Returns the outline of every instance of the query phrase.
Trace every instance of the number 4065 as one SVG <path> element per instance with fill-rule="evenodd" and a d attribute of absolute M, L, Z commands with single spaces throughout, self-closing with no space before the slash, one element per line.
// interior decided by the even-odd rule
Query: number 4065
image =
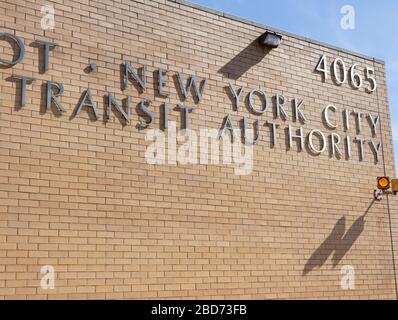
<path fill-rule="evenodd" d="M 347 78 L 354 89 L 359 89 L 365 86 L 365 91 L 369 93 L 374 92 L 377 88 L 377 84 L 375 76 L 375 72 L 374 68 L 368 67 L 364 67 L 364 74 L 362 75 L 359 70 L 359 64 L 355 63 L 349 68 L 347 68 L 344 62 L 341 58 L 335 58 L 330 67 L 329 68 L 328 62 L 328 58 L 326 55 L 322 55 L 315 69 L 318 72 L 322 74 L 325 80 L 329 78 L 330 71 L 332 78 L 337 85 L 342 85 L 347 82 Z M 368 84 L 364 84 L 365 81 Z"/>

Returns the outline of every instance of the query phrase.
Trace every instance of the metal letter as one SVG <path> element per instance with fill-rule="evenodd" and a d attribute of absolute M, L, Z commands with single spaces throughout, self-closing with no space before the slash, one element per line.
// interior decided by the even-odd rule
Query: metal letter
<path fill-rule="evenodd" d="M 170 80 L 165 80 L 164 77 L 164 73 L 168 74 L 167 73 L 167 69 L 166 71 L 161 68 L 159 68 L 158 73 L 158 89 L 159 95 L 165 96 L 166 97 L 170 95 L 170 92 L 164 90 L 164 85 L 167 83 L 173 82 Z"/>
<path fill-rule="evenodd" d="M 168 129 L 167 146 L 168 156 L 167 154 L 168 160 L 168 164 L 171 165 L 176 165 L 177 163 L 177 134 L 176 123 L 175 121 L 171 121 Z"/>
<path fill-rule="evenodd" d="M 372 139 L 371 141 L 370 139 L 370 143 L 369 141 L 371 147 L 374 152 L 376 164 L 379 160 L 379 152 L 381 148 L 381 142 L 379 142 L 376 146 L 375 144 Z"/>
<path fill-rule="evenodd" d="M 243 140 L 245 145 L 252 145 L 257 143 L 259 136 L 259 124 L 258 120 L 255 121 L 253 125 L 254 131 L 254 135 L 252 141 L 247 141 L 246 133 L 248 126 L 248 121 L 246 116 L 244 116 L 243 119 L 243 133 L 242 131 L 243 136 Z"/>
<path fill-rule="evenodd" d="M 197 84 L 196 77 L 193 75 L 191 75 L 187 86 L 185 84 L 185 78 L 183 73 L 178 73 L 178 78 L 180 87 L 182 91 L 184 97 L 186 100 L 189 96 L 189 92 L 191 91 L 192 85 L 193 87 L 199 102 L 203 97 L 204 91 L 208 80 L 207 76 L 202 82 L 199 88 Z"/>
<path fill-rule="evenodd" d="M 291 149 L 293 141 L 291 140 L 295 139 L 299 139 L 300 144 L 300 148 L 299 151 L 303 150 L 304 148 L 304 142 L 303 127 L 299 126 L 301 127 L 299 128 L 300 134 L 298 135 L 293 135 L 292 132 L 292 128 L 290 124 L 288 126 L 288 136 L 289 140 L 288 148 Z"/>
<path fill-rule="evenodd" d="M 362 130 L 362 118 L 363 114 L 362 113 L 358 111 L 358 112 L 355 111 L 352 113 L 356 114 L 356 119 L 357 129 L 357 133 L 360 133 Z"/>
<path fill-rule="evenodd" d="M 146 107 L 146 104 L 150 104 L 152 102 L 150 99 L 146 99 L 144 98 L 141 102 L 140 107 L 142 111 L 142 113 L 143 111 L 148 118 L 148 121 L 145 121 L 145 128 L 146 128 L 151 124 L 153 123 L 155 119 L 155 115 L 151 110 Z"/>
<path fill-rule="evenodd" d="M 61 96 L 64 92 L 64 87 L 62 83 L 57 82 L 49 80 L 47 83 L 47 110 L 50 110 L 53 102 L 59 111 L 64 112 L 65 112 L 65 110 L 62 106 L 59 100 L 56 99 L 56 97 Z M 54 84 L 58 89 L 58 93 L 53 93 L 52 89 Z"/>
<path fill-rule="evenodd" d="M 44 47 L 44 53 L 45 51 L 44 60 L 44 71 L 47 71 L 49 66 L 49 52 L 50 48 L 53 48 L 58 45 L 57 44 L 50 42 L 49 42 L 42 40 L 36 40 L 36 42 L 43 45 Z"/>
<path fill-rule="evenodd" d="M 89 87 L 86 91 L 84 96 L 76 112 L 76 116 L 77 115 L 81 112 L 83 106 L 91 107 L 93 110 L 94 114 L 97 120 L 99 118 L 99 114 L 97 108 L 96 109 L 96 104 L 93 100 L 93 98 L 90 90 Z M 87 98 L 90 101 L 86 102 Z"/>
<path fill-rule="evenodd" d="M 336 107 L 333 105 L 328 105 L 324 110 L 323 114 L 325 122 L 326 122 L 327 127 L 329 127 L 331 129 L 336 129 L 337 127 L 337 125 L 331 123 L 329 119 L 328 112 L 330 108 L 334 113 L 336 111 Z"/>
<path fill-rule="evenodd" d="M 25 51 L 25 47 L 22 41 L 19 37 L 15 36 L 14 35 L 9 33 L 1 32 L 0 34 L 0 38 L 8 38 L 12 40 L 17 44 L 19 51 L 19 53 L 15 60 L 9 61 L 5 60 L 0 58 L 0 65 L 5 66 L 10 66 L 15 65 L 22 61 L 22 60 L 24 57 Z"/>
<path fill-rule="evenodd" d="M 168 119 L 169 109 L 167 103 L 164 103 L 163 108 L 163 127 L 164 129 L 168 129 Z"/>
<path fill-rule="evenodd" d="M 378 115 L 377 117 L 373 118 L 372 114 L 370 112 L 368 116 L 372 126 L 371 127 L 373 136 L 376 136 L 377 134 L 377 127 L 379 123 L 380 116 Z"/>
<path fill-rule="evenodd" d="M 147 73 L 147 66 L 145 65 L 143 65 L 143 73 L 142 78 L 140 77 L 136 71 L 131 65 L 128 61 L 125 61 L 125 72 L 124 87 L 125 89 L 128 88 L 128 84 L 129 74 L 131 74 L 138 83 L 144 92 L 146 91 L 146 87 L 147 79 L 146 75 Z"/>
<path fill-rule="evenodd" d="M 307 120 L 305 116 L 301 110 L 300 108 L 304 105 L 303 104 L 304 100 L 302 100 L 298 101 L 296 97 L 293 101 L 294 101 L 294 121 L 300 121 L 303 123 Z"/>
<path fill-rule="evenodd" d="M 274 122 L 268 121 L 265 123 L 268 125 L 270 125 L 271 129 L 271 133 L 272 137 L 271 144 L 273 148 L 275 146 L 277 141 L 276 130 L 279 126 L 280 125 Z"/>
<path fill-rule="evenodd" d="M 287 120 L 288 118 L 288 116 L 284 108 L 286 103 L 286 99 L 283 95 L 277 94 L 276 97 L 276 113 L 277 117 L 279 117 L 283 120 Z"/>
<path fill-rule="evenodd" d="M 242 94 L 244 90 L 244 86 L 241 86 L 236 92 L 235 90 L 232 85 L 233 84 L 229 84 L 229 86 L 230 90 L 233 95 L 235 99 L 235 110 L 239 110 L 240 108 L 240 100 L 241 94 Z"/>
<path fill-rule="evenodd" d="M 344 111 L 344 123 L 345 131 L 348 131 L 350 127 L 349 120 L 349 116 L 350 114 L 348 110 L 346 108 Z"/>
<path fill-rule="evenodd" d="M 354 141 L 355 142 L 357 142 L 359 146 L 360 152 L 360 161 L 363 161 L 364 159 L 364 148 L 363 148 L 365 141 L 364 139 L 355 138 Z"/>
<path fill-rule="evenodd" d="M 116 108 L 124 118 L 127 123 L 130 123 L 131 111 L 131 100 L 130 96 L 128 96 L 127 101 L 127 112 L 125 112 L 125 111 L 121 105 L 119 105 L 119 104 L 115 98 L 111 93 L 108 93 L 108 105 L 106 117 L 108 121 L 111 119 L 111 113 L 112 106 L 115 106 Z"/>
<path fill-rule="evenodd" d="M 25 106 L 26 102 L 26 86 L 28 82 L 32 82 L 36 80 L 35 78 L 31 77 L 15 75 L 13 75 L 12 78 L 21 80 L 21 106 Z"/>
<path fill-rule="evenodd" d="M 253 113 L 257 115 L 261 115 L 265 113 L 267 111 L 268 107 L 268 98 L 265 92 L 260 90 L 253 90 L 249 93 L 248 98 L 249 104 L 249 108 Z M 264 98 L 264 103 L 261 110 L 255 109 L 254 107 L 253 96 L 256 92 Z"/>
<path fill-rule="evenodd" d="M 181 129 L 189 129 L 188 114 L 193 111 L 193 108 L 188 106 L 182 105 L 179 104 L 177 107 L 180 111 L 181 109 L 181 115 L 183 119 L 183 128 Z"/>
<path fill-rule="evenodd" d="M 221 139 L 221 138 L 224 134 L 225 130 L 229 130 L 230 131 L 231 139 L 232 144 L 234 140 L 234 128 L 232 124 L 231 116 L 229 114 L 224 118 L 222 126 L 220 130 L 219 137 L 217 138 Z"/>
<path fill-rule="evenodd" d="M 348 160 L 351 156 L 351 141 L 349 136 L 347 136 L 346 139 L 346 144 L 347 158 Z"/>
<path fill-rule="evenodd" d="M 341 139 L 339 135 L 335 133 L 332 133 L 330 137 L 331 137 L 331 146 L 332 156 L 342 157 L 342 153 L 338 145 L 341 141 Z"/>
<path fill-rule="evenodd" d="M 317 154 L 320 154 L 325 151 L 326 147 L 326 139 L 323 133 L 319 130 L 314 129 L 312 130 L 311 130 L 308 136 L 308 139 L 309 145 L 312 151 Z M 322 138 L 322 148 L 319 150 L 316 149 L 313 143 L 313 135 L 316 134 Z"/>

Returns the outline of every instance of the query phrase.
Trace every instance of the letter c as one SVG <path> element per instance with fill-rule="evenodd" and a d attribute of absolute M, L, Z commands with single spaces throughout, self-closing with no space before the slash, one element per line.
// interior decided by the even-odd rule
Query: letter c
<path fill-rule="evenodd" d="M 330 122 L 328 111 L 331 110 L 334 112 L 336 112 L 336 107 L 333 105 L 329 105 L 324 109 L 323 116 L 324 114 L 324 119 L 328 128 L 331 129 L 336 129 L 337 127 L 337 125 Z"/>
<path fill-rule="evenodd" d="M 23 43 L 21 39 L 18 37 L 13 35 L 13 34 L 2 32 L 0 32 L 0 38 L 8 38 L 14 41 L 17 45 L 19 49 L 19 53 L 16 59 L 11 61 L 8 61 L 0 58 L 0 65 L 3 66 L 12 66 L 18 64 L 24 57 L 25 52 L 25 48 Z"/>

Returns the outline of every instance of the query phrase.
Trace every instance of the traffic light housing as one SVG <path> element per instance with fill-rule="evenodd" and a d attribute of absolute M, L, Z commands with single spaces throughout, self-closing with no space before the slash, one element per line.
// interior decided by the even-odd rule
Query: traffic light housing
<path fill-rule="evenodd" d="M 392 180 L 391 181 L 391 188 L 393 193 L 396 194 L 398 193 L 398 179 L 394 179 Z"/>
<path fill-rule="evenodd" d="M 389 177 L 378 177 L 377 180 L 377 188 L 380 190 L 385 191 L 389 189 L 391 184 Z"/>

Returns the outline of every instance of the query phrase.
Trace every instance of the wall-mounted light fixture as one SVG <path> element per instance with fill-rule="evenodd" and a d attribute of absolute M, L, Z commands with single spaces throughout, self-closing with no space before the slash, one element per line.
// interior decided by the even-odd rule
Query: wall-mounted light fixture
<path fill-rule="evenodd" d="M 259 44 L 264 47 L 271 48 L 277 48 L 280 44 L 282 39 L 282 35 L 280 35 L 275 32 L 266 31 L 259 39 Z"/>

